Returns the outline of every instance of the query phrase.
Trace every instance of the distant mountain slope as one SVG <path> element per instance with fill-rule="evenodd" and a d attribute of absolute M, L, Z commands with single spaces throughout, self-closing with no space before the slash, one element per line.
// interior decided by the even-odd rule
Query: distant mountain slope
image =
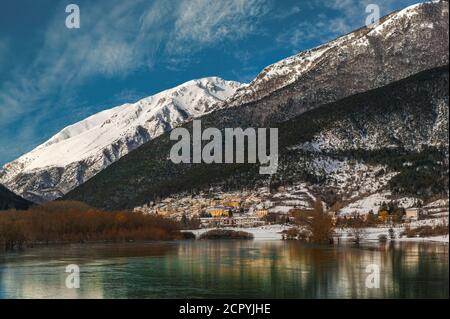
<path fill-rule="evenodd" d="M 31 206 L 32 203 L 18 196 L 4 187 L 5 186 L 0 185 L 0 210 L 17 209 L 19 210 L 26 209 Z"/>
<path fill-rule="evenodd" d="M 425 196 L 430 192 L 448 192 L 448 66 L 426 71 L 390 85 L 340 100 L 305 113 L 289 121 L 278 125 L 280 132 L 280 170 L 272 179 L 281 182 L 306 181 L 313 183 L 326 183 L 327 174 L 321 176 L 317 167 L 311 171 L 311 164 L 321 156 L 328 156 L 346 162 L 352 157 L 365 161 L 391 165 L 393 172 L 402 171 L 404 162 L 413 161 L 407 173 L 413 177 L 404 181 L 420 181 L 425 176 L 424 183 L 437 183 L 437 187 L 424 185 L 415 190 Z M 111 209 L 135 207 L 156 198 L 163 198 L 173 193 L 203 189 L 219 184 L 229 188 L 255 187 L 260 181 L 268 180 L 266 176 L 259 175 L 256 165 L 178 165 L 171 162 L 168 157 L 172 143 L 169 139 L 169 134 L 164 134 L 124 157 L 81 186 L 66 195 L 64 199 L 80 200 L 94 206 Z M 215 112 L 202 118 L 202 126 L 225 128 L 232 122 L 239 123 L 239 117 L 228 117 L 230 109 Z M 395 188 L 400 192 L 407 191 L 401 179 Z M 434 165 L 422 165 L 428 161 Z M 415 166 L 416 160 L 421 166 Z M 186 125 L 191 130 L 191 123 Z M 361 172 L 353 171 L 355 175 Z"/>
<path fill-rule="evenodd" d="M 38 202 L 55 199 L 87 180 L 112 163 L 151 139 L 191 119 L 208 113 L 217 108 L 219 104 L 233 94 L 241 84 L 213 77 L 188 82 L 175 88 L 165 91 L 132 104 L 127 104 L 101 112 L 64 129 L 45 143 L 14 161 L 6 165 L 0 173 L 0 182 L 24 197 L 30 200 Z"/>
<path fill-rule="evenodd" d="M 262 124 L 286 120 L 318 106 L 389 84 L 428 69 L 448 64 L 449 48 L 449 31 L 448 1 L 435 1 L 418 4 L 384 17 L 376 28 L 362 28 L 321 46 L 281 61 L 265 68 L 251 83 L 240 88 L 225 106 L 237 107 L 247 104 L 246 108 L 241 110 L 240 119 Z"/>
<path fill-rule="evenodd" d="M 201 107 L 199 112 L 182 106 L 172 95 L 190 96 L 190 90 L 170 90 L 169 107 L 165 103 L 165 97 L 148 103 L 149 108 L 138 103 L 128 107 L 126 112 L 105 111 L 98 118 L 83 121 L 81 126 L 64 131 L 36 150 L 5 166 L 0 173 L 0 181 L 18 193 L 29 199 L 39 201 L 57 198 L 90 178 L 118 159 L 161 133 L 187 121 L 192 116 L 200 116 L 216 109 L 222 109 L 205 118 L 211 125 L 220 127 L 271 126 L 284 122 L 310 110 L 354 95 L 385 86 L 423 71 L 449 64 L 448 35 L 448 1 L 434 1 L 415 5 L 384 17 L 379 25 L 373 28 L 362 28 L 331 42 L 283 60 L 264 69 L 249 85 L 241 86 L 235 83 L 213 84 L 215 88 L 225 86 L 230 88 L 223 90 L 203 90 L 207 85 L 194 85 L 195 91 L 212 98 L 213 106 Z M 157 114 L 148 114 L 151 107 L 157 109 Z M 313 143 L 322 143 L 319 135 Z M 117 114 L 119 123 L 113 118 Z M 85 158 L 79 154 L 90 155 Z"/>

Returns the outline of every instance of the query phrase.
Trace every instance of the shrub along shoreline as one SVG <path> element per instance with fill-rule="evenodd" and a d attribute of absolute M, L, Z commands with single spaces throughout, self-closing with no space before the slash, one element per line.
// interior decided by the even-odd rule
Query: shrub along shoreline
<path fill-rule="evenodd" d="M 108 212 L 91 207 L 79 202 L 70 202 L 58 201 L 32 207 L 26 211 L 18 211 L 12 210 L 0 212 L 0 251 L 18 249 L 35 245 L 48 244 L 82 243 L 97 242 L 126 242 L 130 241 L 179 240 L 190 238 L 182 233 L 180 223 L 158 216 L 144 214 L 136 212 Z"/>
<path fill-rule="evenodd" d="M 199 239 L 202 240 L 237 240 L 235 239 L 242 240 L 251 240 L 254 238 L 253 234 L 247 232 L 241 231 L 237 231 L 226 229 L 215 229 L 206 232 L 201 235 L 200 235 Z"/>

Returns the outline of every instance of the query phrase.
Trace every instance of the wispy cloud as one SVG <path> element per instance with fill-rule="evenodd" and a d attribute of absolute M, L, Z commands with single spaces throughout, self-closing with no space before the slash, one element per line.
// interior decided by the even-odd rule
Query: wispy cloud
<path fill-rule="evenodd" d="M 122 103 L 131 103 L 143 98 L 144 97 L 144 93 L 134 89 L 127 89 L 123 90 L 118 93 L 114 94 L 113 99 L 118 105 Z"/>
<path fill-rule="evenodd" d="M 14 52 L 6 39 L 0 38 L 0 73 L 5 74 L 0 83 L 0 143 L 2 152 L 10 149 L 10 153 L 17 153 L 12 144 L 23 145 L 22 150 L 29 150 L 29 142 L 37 143 L 42 136 L 41 130 L 54 115 L 76 118 L 90 111 L 82 106 L 90 105 L 90 101 L 82 101 L 77 94 L 78 89 L 94 81 L 126 79 L 135 73 L 164 68 L 170 71 L 179 71 L 200 64 L 199 51 L 211 48 L 225 48 L 226 54 L 234 57 L 240 69 L 229 68 L 239 80 L 248 81 L 259 72 L 260 65 L 253 61 L 267 62 L 264 58 L 277 49 L 297 51 L 305 48 L 305 43 L 313 41 L 326 42 L 363 24 L 365 20 L 365 6 L 370 2 L 379 4 L 383 13 L 390 12 L 395 4 L 412 0 L 314 0 L 281 6 L 277 0 L 181 0 L 177 1 L 157 0 L 136 0 L 130 1 L 116 0 L 100 1 L 78 0 L 81 10 L 81 29 L 66 29 L 64 23 L 66 14 L 64 9 L 67 1 L 55 1 L 56 8 L 53 15 L 37 34 L 40 38 L 33 39 L 33 50 L 26 54 L 27 62 L 12 64 L 7 60 Z M 265 43 L 265 48 L 259 43 L 253 46 L 234 47 L 227 45 L 235 41 L 249 38 L 258 35 L 258 40 Z M 10 136 L 2 133 L 18 127 L 22 130 L 11 143 Z M 280 32 L 278 37 L 273 29 L 267 30 L 267 21 L 276 26 Z M 122 97 L 133 96 L 133 92 L 124 90 Z"/>
<path fill-rule="evenodd" d="M 7 81 L 0 85 L 0 129 L 6 125 L 21 120 L 39 109 L 39 118 L 45 121 L 46 116 L 61 109 L 65 97 L 70 98 L 78 87 L 97 77 L 110 78 L 120 77 L 125 78 L 131 73 L 144 68 L 150 69 L 157 63 L 167 64 L 168 68 L 174 68 L 181 62 L 189 61 L 191 53 L 213 45 L 246 37 L 254 32 L 259 19 L 270 10 L 269 0 L 234 0 L 224 1 L 192 0 L 174 1 L 158 0 L 150 2 L 145 0 L 124 1 L 120 0 L 108 0 L 110 1 L 80 2 L 81 14 L 81 29 L 66 29 L 64 23 L 66 14 L 61 2 L 43 33 L 42 44 L 34 57 L 27 65 L 18 65 L 11 69 L 11 75 Z M 28 135 L 22 137 L 28 141 L 33 131 L 38 131 L 42 124 L 35 118 L 27 127 Z M 2 61 L 6 51 L 6 42 L 0 41 L 0 67 L 6 65 Z M 0 136 L 0 144 L 4 144 L 4 140 Z M 19 135 L 16 142 L 21 143 Z"/>
<path fill-rule="evenodd" d="M 274 13 L 273 18 L 283 20 L 298 14 L 302 12 L 302 10 L 300 6 L 299 5 L 295 5 L 290 8 L 291 9 L 285 10 L 287 9 L 279 10 L 278 12 Z"/>
<path fill-rule="evenodd" d="M 44 98 L 52 91 L 63 91 L 80 85 L 88 78 L 94 76 L 112 77 L 125 76 L 137 69 L 143 67 L 152 68 L 157 58 L 171 65 L 178 59 L 190 59 L 185 54 L 190 51 L 199 50 L 207 46 L 225 41 L 244 37 L 254 31 L 255 21 L 270 10 L 266 0 L 233 0 L 227 1 L 187 0 L 175 3 L 161 0 L 150 3 L 142 0 L 132 1 L 111 0 L 88 5 L 90 10 L 82 10 L 82 28 L 78 30 L 69 30 L 64 28 L 61 15 L 57 16 L 50 24 L 45 34 L 43 46 L 33 61 L 28 65 L 16 68 L 12 79 L 3 85 L 0 95 L 1 106 L 0 113 L 0 124 L 10 120 L 24 112 L 29 110 L 29 104 Z M 157 52 L 163 52 L 162 57 L 157 57 Z"/>
<path fill-rule="evenodd" d="M 117 0 L 115 5 L 109 10 L 103 5 L 94 6 L 82 14 L 83 27 L 79 30 L 70 30 L 65 28 L 63 15 L 56 16 L 49 24 L 44 36 L 42 46 L 34 58 L 29 64 L 16 66 L 9 81 L 3 84 L 0 93 L 0 125 L 12 121 L 24 114 L 39 108 L 41 112 L 51 111 L 54 106 L 46 104 L 53 102 L 46 99 L 54 94 L 60 94 L 83 83 L 89 77 L 99 75 L 106 77 L 127 72 L 135 68 L 139 61 L 136 57 L 135 47 L 127 45 L 132 37 L 127 34 L 127 22 L 120 18 L 133 8 Z M 117 27 L 121 32 L 112 32 L 111 27 Z"/>
<path fill-rule="evenodd" d="M 265 1 L 257 0 L 243 0 L 221 1 L 199 0 L 193 0 L 191 1 L 183 1 L 178 8 L 177 17 L 175 24 L 174 39 L 177 46 L 181 43 L 187 44 L 193 41 L 196 43 L 209 44 L 228 39 L 234 39 L 241 38 L 255 31 L 255 23 L 259 18 L 267 13 L 269 8 Z"/>
<path fill-rule="evenodd" d="M 366 10 L 367 4 L 377 4 L 380 8 L 381 14 L 384 15 L 394 10 L 395 7 L 402 6 L 403 2 L 405 7 L 410 1 L 408 0 L 333 0 L 325 1 L 315 0 L 308 3 L 308 8 L 313 10 L 313 12 L 322 12 L 312 17 L 308 17 L 287 29 L 277 37 L 276 41 L 279 45 L 290 46 L 295 52 L 306 43 L 313 39 L 323 43 L 350 32 L 355 29 L 364 25 L 367 15 Z M 326 9 L 327 14 L 323 13 Z"/>

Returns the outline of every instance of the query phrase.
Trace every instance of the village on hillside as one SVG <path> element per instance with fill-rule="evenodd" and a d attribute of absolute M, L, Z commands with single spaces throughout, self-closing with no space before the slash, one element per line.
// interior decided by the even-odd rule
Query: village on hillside
<path fill-rule="evenodd" d="M 254 190 L 247 190 L 231 192 L 226 192 L 216 189 L 194 195 L 179 195 L 170 197 L 157 201 L 152 201 L 140 207 L 136 207 L 133 211 L 162 216 L 180 221 L 189 229 L 233 228 L 264 229 L 271 225 L 281 225 L 285 227 L 276 229 L 288 229 L 291 225 L 295 225 L 300 216 L 307 216 L 313 212 L 318 199 L 303 183 L 292 186 L 280 187 L 274 192 L 265 187 Z M 361 220 L 366 227 L 388 229 L 392 227 L 416 227 L 427 225 L 448 224 L 449 206 L 449 199 L 440 199 L 427 203 L 415 198 L 402 197 L 394 200 L 389 192 L 377 193 L 354 200 L 348 204 L 334 205 L 330 207 L 323 202 L 319 201 L 327 215 L 331 217 L 332 222 L 336 229 L 341 229 L 352 224 L 352 220 Z"/>

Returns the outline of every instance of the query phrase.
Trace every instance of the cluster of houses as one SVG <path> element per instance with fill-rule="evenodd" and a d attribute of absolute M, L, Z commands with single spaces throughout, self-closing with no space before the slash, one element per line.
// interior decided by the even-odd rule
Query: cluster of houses
<path fill-rule="evenodd" d="M 377 213 L 369 212 L 370 213 L 362 214 L 357 213 L 351 214 L 341 214 L 335 211 L 329 211 L 328 213 L 332 218 L 333 222 L 336 223 L 340 219 L 345 219 L 343 220 L 350 219 L 360 218 L 363 220 L 367 220 L 371 215 L 376 217 L 379 221 L 388 224 L 395 222 L 395 216 L 387 210 L 381 210 Z M 425 210 L 417 208 L 409 208 L 404 210 L 402 214 L 401 221 L 404 222 L 410 222 L 420 220 L 418 219 L 427 215 L 427 213 Z"/>
<path fill-rule="evenodd" d="M 293 222 L 300 213 L 312 212 L 315 200 L 314 196 L 304 186 L 300 185 L 283 188 L 279 188 L 276 193 L 271 193 L 268 188 L 235 192 L 223 192 L 219 190 L 213 190 L 193 195 L 181 195 L 167 198 L 163 200 L 149 203 L 140 207 L 135 208 L 136 211 L 163 216 L 178 220 L 196 218 L 200 219 L 201 226 L 205 228 L 216 227 L 255 227 L 264 225 L 268 223 L 280 223 Z M 390 210 L 381 208 L 377 213 L 353 214 L 342 214 L 338 211 L 331 211 L 324 207 L 335 223 L 340 219 L 347 219 L 358 218 L 367 219 L 369 215 L 376 216 L 381 222 L 388 223 L 394 222 L 394 217 L 398 219 L 398 214 L 393 214 Z M 411 208 L 402 211 L 402 222 L 408 222 L 415 221 L 427 214 L 427 209 Z"/>
<path fill-rule="evenodd" d="M 210 193 L 201 193 L 197 195 L 179 196 L 169 197 L 158 202 L 149 202 L 148 204 L 135 208 L 136 211 L 168 217 L 175 219 L 180 220 L 184 217 L 190 218 L 199 217 L 204 227 L 226 225 L 234 225 L 251 226 L 261 224 L 261 221 L 248 213 L 250 209 L 257 206 L 260 201 L 260 197 L 254 197 L 252 193 L 248 192 L 237 194 L 226 194 L 219 192 L 212 192 Z"/>
<path fill-rule="evenodd" d="M 315 198 L 307 192 L 303 186 L 294 186 L 286 189 L 281 188 L 274 194 L 270 193 L 269 189 L 265 187 L 261 189 L 236 192 L 229 192 L 213 191 L 200 193 L 196 195 L 176 196 L 167 198 L 157 202 L 150 202 L 145 205 L 135 208 L 136 211 L 168 217 L 179 220 L 185 217 L 190 218 L 196 217 L 200 219 L 202 227 L 208 228 L 209 227 L 231 226 L 238 227 L 254 227 L 261 226 L 270 222 L 285 222 L 293 219 L 292 211 L 296 210 L 300 208 L 307 209 L 311 209 Z"/>
<path fill-rule="evenodd" d="M 407 208 L 409 209 L 405 209 L 405 210 L 402 217 L 403 222 L 410 222 L 419 220 L 420 217 L 425 215 L 425 211 L 418 208 Z M 389 212 L 385 210 L 381 210 L 378 214 L 378 219 L 386 223 L 389 223 L 393 221 L 393 217 L 391 213 L 390 215 Z"/>

